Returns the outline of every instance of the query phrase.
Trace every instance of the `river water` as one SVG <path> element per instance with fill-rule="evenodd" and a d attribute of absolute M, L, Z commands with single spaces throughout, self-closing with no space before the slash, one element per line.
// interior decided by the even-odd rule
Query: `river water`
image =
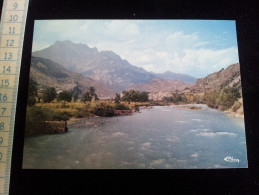
<path fill-rule="evenodd" d="M 189 110 L 169 107 L 169 106 L 154 107 L 151 109 L 141 109 L 141 113 L 135 113 L 131 116 L 111 117 L 108 122 L 99 126 L 95 126 L 79 128 L 69 128 L 68 132 L 63 134 L 47 135 L 38 135 L 25 138 L 23 164 L 23 168 L 28 169 L 193 169 L 238 168 L 244 168 L 248 167 L 247 160 L 246 145 L 244 125 L 244 119 L 234 117 L 230 117 L 225 113 L 208 107 L 204 105 L 198 105 L 203 107 L 201 110 Z"/>

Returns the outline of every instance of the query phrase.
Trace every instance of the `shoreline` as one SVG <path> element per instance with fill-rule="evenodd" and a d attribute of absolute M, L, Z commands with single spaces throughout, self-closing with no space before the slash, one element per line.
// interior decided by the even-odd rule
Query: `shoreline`
<path fill-rule="evenodd" d="M 93 117 L 77 118 L 70 118 L 67 122 L 67 127 L 70 128 L 75 128 L 92 127 L 96 127 L 102 125 L 115 119 L 116 118 L 117 118 L 116 116 L 112 117 L 107 117 L 95 116 L 91 116 Z M 208 106 L 205 104 L 188 104 L 184 105 L 174 105 L 170 107 L 172 108 L 190 110 L 201 110 L 205 108 L 203 107 L 204 105 Z M 220 111 L 226 113 L 229 117 L 233 117 L 244 118 L 244 114 L 240 114 L 235 112 L 227 111 Z M 144 109 L 148 109 L 146 108 L 141 108 Z M 215 110 L 219 110 L 219 111 L 221 110 L 217 109 Z M 209 106 L 208 108 L 210 108 Z M 212 107 L 211 109 L 213 109 Z"/>
<path fill-rule="evenodd" d="M 91 117 L 79 118 L 77 119 L 73 118 L 67 121 L 67 127 L 70 128 L 75 128 L 92 127 L 96 127 L 104 124 L 111 121 L 113 117 L 107 117 L 93 116 L 95 117 Z"/>
<path fill-rule="evenodd" d="M 229 111 L 223 111 L 230 117 L 234 117 L 243 118 L 244 120 L 244 114 L 240 114 L 235 112 Z"/>

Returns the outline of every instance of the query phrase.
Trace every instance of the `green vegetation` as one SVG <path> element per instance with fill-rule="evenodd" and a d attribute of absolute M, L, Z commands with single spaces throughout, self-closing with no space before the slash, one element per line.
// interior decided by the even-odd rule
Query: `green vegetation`
<path fill-rule="evenodd" d="M 178 92 L 174 92 L 171 97 L 164 97 L 163 100 L 167 102 L 171 102 L 175 104 L 183 104 L 190 103 L 187 98 L 186 95 Z"/>
<path fill-rule="evenodd" d="M 130 110 L 129 106 L 125 105 L 126 104 L 118 103 L 120 104 L 116 104 L 114 107 L 114 110 Z"/>
<path fill-rule="evenodd" d="M 58 111 L 52 112 L 54 111 L 48 108 L 40 107 L 37 106 L 27 107 L 26 117 L 26 121 L 30 122 L 41 121 L 54 121 L 69 120 L 69 116 L 70 117 L 72 116 L 67 112 L 62 112 Z"/>
<path fill-rule="evenodd" d="M 36 104 L 36 99 L 35 99 L 38 95 L 37 90 L 38 92 L 38 87 L 37 87 L 38 85 L 36 81 L 31 78 L 29 79 L 28 94 L 27 105 L 30 107 Z"/>
<path fill-rule="evenodd" d="M 117 104 L 119 104 L 121 99 L 120 95 L 116 93 L 115 102 Z"/>
<path fill-rule="evenodd" d="M 147 102 L 148 100 L 148 92 L 142 91 L 144 92 L 132 90 L 127 90 L 129 91 L 123 91 L 122 94 L 123 94 L 122 101 L 127 101 L 129 105 L 132 102 Z"/>
<path fill-rule="evenodd" d="M 224 88 L 219 94 L 218 99 L 218 103 L 221 110 L 225 110 L 231 108 L 235 102 L 236 101 L 241 97 L 240 93 L 239 93 L 238 89 L 231 87 L 233 88 L 227 87 L 229 88 Z"/>
<path fill-rule="evenodd" d="M 242 105 L 239 103 L 234 103 L 241 97 L 240 93 L 241 94 L 237 88 L 232 87 L 228 87 L 223 89 L 219 92 L 215 91 L 208 93 L 204 95 L 204 101 L 209 107 L 219 109 L 223 111 L 228 109 L 232 107 L 233 106 L 234 110 L 237 110 Z"/>
<path fill-rule="evenodd" d="M 49 103 L 53 101 L 57 96 L 57 95 L 56 91 L 54 87 L 47 87 L 43 92 L 42 99 L 45 103 Z"/>
<path fill-rule="evenodd" d="M 72 98 L 72 93 L 67 91 L 64 91 L 60 92 L 57 96 L 57 101 L 62 101 L 63 100 L 64 101 L 71 102 Z"/>
<path fill-rule="evenodd" d="M 107 117 L 115 115 L 114 114 L 114 110 L 113 106 L 110 105 L 105 103 L 99 103 L 101 104 L 97 104 L 94 108 L 93 113 L 94 114 L 98 116 L 103 116 Z"/>
<path fill-rule="evenodd" d="M 86 103 L 87 101 L 91 102 L 93 98 L 95 100 L 99 100 L 99 99 L 96 93 L 95 92 L 95 88 L 94 87 L 90 87 L 89 90 L 91 92 L 85 92 L 82 97 L 81 100 L 82 102 Z"/>
<path fill-rule="evenodd" d="M 84 104 L 85 103 L 88 101 L 91 102 L 92 98 L 92 95 L 91 97 L 90 92 L 85 92 L 82 97 L 81 100 Z"/>

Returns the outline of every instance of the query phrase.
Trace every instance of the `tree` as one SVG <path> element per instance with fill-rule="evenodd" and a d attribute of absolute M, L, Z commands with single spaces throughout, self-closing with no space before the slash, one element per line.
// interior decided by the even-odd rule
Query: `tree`
<path fill-rule="evenodd" d="M 90 86 L 89 90 L 90 92 L 90 96 L 92 96 L 92 98 L 95 94 L 95 88 L 91 86 Z"/>
<path fill-rule="evenodd" d="M 38 96 L 37 92 L 38 90 L 38 83 L 34 80 L 31 78 L 29 79 L 28 94 L 27 105 L 30 106 L 32 106 L 36 104 L 36 99 L 34 98 Z"/>
<path fill-rule="evenodd" d="M 116 93 L 115 99 L 115 103 L 118 104 L 120 103 L 120 99 L 121 99 L 119 94 Z"/>
<path fill-rule="evenodd" d="M 127 101 L 130 105 L 130 102 L 144 102 L 148 101 L 148 92 L 144 92 L 146 91 L 142 92 L 133 90 L 128 90 L 130 91 L 124 91 L 122 92 L 123 94 L 122 100 L 125 101 Z"/>
<path fill-rule="evenodd" d="M 74 102 L 76 102 L 77 101 L 79 97 L 78 98 L 78 93 L 74 93 L 73 96 Z"/>
<path fill-rule="evenodd" d="M 146 92 L 144 91 L 140 93 L 140 99 L 139 97 L 140 102 L 147 102 L 148 100 L 148 93 L 150 92 Z"/>
<path fill-rule="evenodd" d="M 109 116 L 113 116 L 114 114 L 114 108 L 110 105 L 104 103 L 100 103 L 102 104 L 99 104 L 94 107 L 94 111 L 93 112 L 95 115 L 109 117 Z"/>
<path fill-rule="evenodd" d="M 82 97 L 81 100 L 82 102 L 86 103 L 86 101 L 91 101 L 92 99 L 92 95 L 91 97 L 90 92 L 85 92 Z"/>
<path fill-rule="evenodd" d="M 49 103 L 54 100 L 57 96 L 57 95 L 56 91 L 54 87 L 47 87 L 43 92 L 42 99 L 45 103 Z"/>
<path fill-rule="evenodd" d="M 65 100 L 63 101 L 71 102 L 72 98 L 72 93 L 67 91 L 63 91 L 59 93 L 57 97 L 57 100 L 60 101 Z"/>
<path fill-rule="evenodd" d="M 77 85 L 73 88 L 72 93 L 73 94 L 77 94 L 75 93 L 79 94 L 77 95 L 82 94 L 82 92 L 78 85 Z"/>
<path fill-rule="evenodd" d="M 98 96 L 96 95 L 98 94 L 94 94 L 93 98 L 95 99 L 93 100 L 99 100 Z"/>
<path fill-rule="evenodd" d="M 209 107 L 217 109 L 218 107 L 218 101 L 219 93 L 218 91 L 214 91 L 209 93 L 206 95 L 206 103 Z"/>

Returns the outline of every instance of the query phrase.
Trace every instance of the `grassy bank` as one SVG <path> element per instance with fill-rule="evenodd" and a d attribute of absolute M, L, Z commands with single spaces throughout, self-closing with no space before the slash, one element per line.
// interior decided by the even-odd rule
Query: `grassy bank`
<path fill-rule="evenodd" d="M 101 100 L 90 102 L 82 103 L 84 102 L 60 102 L 44 103 L 40 102 L 31 107 L 27 107 L 27 121 L 44 121 L 48 120 L 51 121 L 55 120 L 60 121 L 62 120 L 67 121 L 74 121 L 81 118 L 97 116 L 113 116 L 114 110 L 133 110 L 138 108 L 142 106 L 146 106 L 165 105 L 164 103 L 152 102 L 136 103 L 132 102 L 129 104 L 126 102 L 122 102 L 119 104 L 114 103 L 116 102 Z"/>

